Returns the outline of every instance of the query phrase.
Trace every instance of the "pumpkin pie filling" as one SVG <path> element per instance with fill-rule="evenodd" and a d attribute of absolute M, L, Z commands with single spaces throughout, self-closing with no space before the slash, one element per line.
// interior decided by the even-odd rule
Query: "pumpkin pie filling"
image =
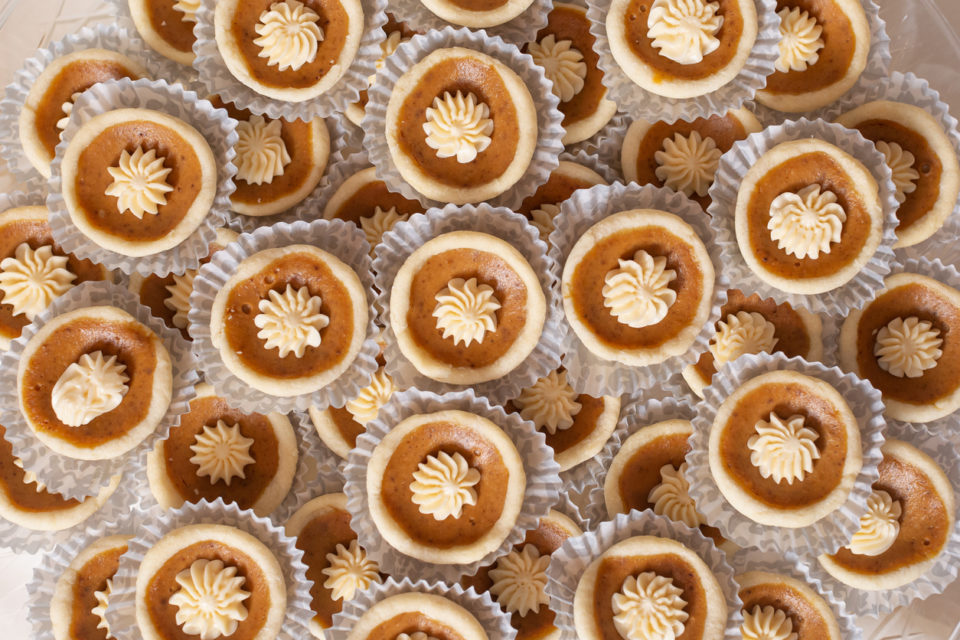
<path fill-rule="evenodd" d="M 829 277 L 859 258 L 869 240 L 873 226 L 871 216 L 853 181 L 840 164 L 827 153 L 816 151 L 797 156 L 778 164 L 757 180 L 746 209 L 749 248 L 764 269 L 778 277 L 798 280 Z M 818 257 L 799 258 L 779 248 L 768 227 L 773 201 L 784 192 L 795 193 L 813 184 L 833 193 L 846 215 L 840 242 L 831 244 L 829 253 L 820 253 Z"/>
<path fill-rule="evenodd" d="M 573 423 L 570 427 L 563 429 L 558 428 L 553 434 L 545 429 L 540 429 L 546 439 L 547 445 L 552 448 L 556 456 L 578 445 L 592 434 L 597 426 L 597 421 L 604 412 L 605 408 L 605 401 L 604 397 L 599 398 L 580 393 L 576 398 L 576 402 L 582 406 L 573 419 Z M 507 410 L 519 413 L 520 410 L 512 400 L 506 404 Z"/>
<path fill-rule="evenodd" d="M 259 271 L 235 285 L 226 298 L 224 337 L 229 348 L 236 353 L 243 365 L 261 375 L 279 379 L 290 379 L 310 376 L 337 367 L 348 353 L 354 330 L 353 304 L 349 291 L 326 264 L 316 256 L 302 252 L 291 252 L 273 261 Z M 280 358 L 279 350 L 266 348 L 264 340 L 256 336 L 260 330 L 254 323 L 261 300 L 267 299 L 270 291 L 283 292 L 290 285 L 296 290 L 306 287 L 311 296 L 319 296 L 321 300 L 319 312 L 329 317 L 329 324 L 323 328 L 322 342 L 319 346 L 306 348 L 302 357 L 295 357 L 291 352 Z"/>
<path fill-rule="evenodd" d="M 123 322 L 80 317 L 57 328 L 37 347 L 24 370 L 20 386 L 22 411 L 35 430 L 79 448 L 94 448 L 124 436 L 147 417 L 152 399 L 155 373 L 158 363 L 156 352 L 156 335 L 146 327 L 135 321 Z M 115 356 L 126 368 L 128 390 L 116 408 L 98 416 L 82 426 L 67 426 L 57 418 L 52 405 L 51 391 L 66 369 L 84 355 L 100 350 L 105 357 Z"/>
<path fill-rule="evenodd" d="M 326 409 L 335 426 L 345 442 L 347 442 L 351 447 L 355 446 L 358 436 L 365 432 L 365 427 L 354 419 L 353 414 L 345 408 L 339 408 L 331 406 Z"/>
<path fill-rule="evenodd" d="M 423 207 L 418 201 L 408 199 L 398 193 L 389 191 L 385 183 L 379 180 L 374 180 L 359 188 L 356 192 L 344 201 L 336 210 L 324 213 L 326 218 L 337 218 L 351 221 L 359 225 L 361 218 L 374 216 L 377 208 L 386 211 L 394 207 L 399 215 L 411 215 L 422 211 Z"/>
<path fill-rule="evenodd" d="M 430 257 L 413 276 L 408 310 L 406 318 L 411 337 L 417 345 L 435 359 L 449 365 L 459 367 L 480 368 L 493 364 L 510 350 L 527 321 L 527 291 L 523 280 L 507 261 L 491 252 L 464 248 L 447 250 Z M 432 315 L 437 304 L 436 295 L 447 287 L 450 280 L 458 278 L 466 280 L 475 277 L 478 283 L 492 287 L 501 306 L 497 311 L 496 331 L 485 333 L 482 341 L 465 345 L 443 337 L 443 333 L 437 327 L 437 319 Z"/>
<path fill-rule="evenodd" d="M 99 232 L 132 242 L 160 241 L 167 236 L 185 219 L 203 187 L 203 165 L 192 144 L 171 128 L 153 121 L 126 121 L 109 126 L 101 132 L 79 153 L 74 188 L 77 203 L 87 224 Z M 132 153 L 145 143 L 144 151 L 155 150 L 163 159 L 164 167 L 171 170 L 164 180 L 174 189 L 166 194 L 166 202 L 155 215 L 145 215 L 141 218 L 119 210 L 117 197 L 105 194 L 114 180 L 107 169 L 118 165 L 122 152 Z"/>
<path fill-rule="evenodd" d="M 320 627 L 325 629 L 332 626 L 332 617 L 342 609 L 343 600 L 334 599 L 330 588 L 323 586 L 328 577 L 322 571 L 329 565 L 327 555 L 336 553 L 338 544 L 347 547 L 358 537 L 350 527 L 351 518 L 349 512 L 338 509 L 331 508 L 313 517 L 303 528 L 297 536 L 296 547 L 304 552 L 303 560 L 307 567 L 307 579 L 313 582 L 310 591 L 312 600 L 311 607 L 315 615 L 314 620 Z"/>
<path fill-rule="evenodd" d="M 590 182 L 581 178 L 554 171 L 550 175 L 547 181 L 543 184 L 532 194 L 524 199 L 516 211 L 530 218 L 533 211 L 540 208 L 545 204 L 552 204 L 557 205 L 568 199 L 575 191 L 595 186 L 596 182 Z"/>
<path fill-rule="evenodd" d="M 375 627 L 365 636 L 365 640 L 395 640 L 398 635 L 404 633 L 411 636 L 418 632 L 424 633 L 428 636 L 440 640 L 464 640 L 464 636 L 458 633 L 455 629 L 419 612 L 403 612 L 381 623 Z"/>
<path fill-rule="evenodd" d="M 117 571 L 120 557 L 127 551 L 126 544 L 98 553 L 78 569 L 76 580 L 73 586 L 71 616 L 69 627 L 70 637 L 85 640 L 105 640 L 109 637 L 107 630 L 98 628 L 103 620 L 92 612 L 100 603 L 94 594 L 98 591 L 103 592 L 107 591 L 107 581 L 113 577 Z"/>
<path fill-rule="evenodd" d="M 36 482 L 27 482 L 24 471 L 16 462 L 12 447 L 5 436 L 6 430 L 4 426 L 0 424 L 0 488 L 7 500 L 20 510 L 38 513 L 68 510 L 78 507 L 81 503 L 75 499 L 65 499 L 59 494 L 50 492 L 45 489 L 39 491 Z"/>
<path fill-rule="evenodd" d="M 811 603 L 807 596 L 785 582 L 777 582 L 751 585 L 740 589 L 739 594 L 743 602 L 742 610 L 751 611 L 756 607 L 772 607 L 777 610 L 784 612 L 792 623 L 792 632 L 796 634 L 797 640 L 824 640 L 834 637 L 830 623 L 825 619 L 818 607 Z"/>
<path fill-rule="evenodd" d="M 650 225 L 619 231 L 600 239 L 586 254 L 573 271 L 570 289 L 574 310 L 597 338 L 612 349 L 652 349 L 673 339 L 695 320 L 704 294 L 703 273 L 691 246 L 679 237 L 659 226 Z M 676 294 L 676 299 L 663 319 L 652 325 L 636 328 L 621 323 L 604 304 L 602 289 L 597 283 L 602 283 L 608 273 L 618 268 L 619 260 L 630 260 L 639 249 L 666 259 L 666 268 L 675 271 L 677 278 L 670 283 Z"/>
<path fill-rule="evenodd" d="M 165 640 L 195 640 L 197 636 L 184 633 L 176 618 L 178 607 L 169 602 L 171 597 L 182 589 L 176 580 L 177 575 L 186 570 L 197 560 L 220 560 L 226 567 L 237 567 L 237 575 L 245 579 L 242 589 L 250 594 L 243 602 L 248 616 L 240 622 L 235 632 L 229 636 L 233 640 L 253 640 L 266 622 L 271 603 L 270 588 L 264 572 L 255 560 L 244 552 L 214 540 L 207 540 L 194 543 L 179 550 L 164 562 L 162 566 L 150 577 L 145 594 L 145 604 L 149 618 L 158 634 Z"/>
<path fill-rule="evenodd" d="M 401 104 L 397 118 L 397 123 L 406 123 L 398 129 L 398 142 L 401 152 L 408 156 L 422 172 L 444 185 L 453 188 L 471 188 L 491 182 L 505 173 L 516 155 L 520 136 L 520 125 L 514 99 L 498 70 L 485 61 L 474 57 L 463 56 L 444 59 L 428 69 Z M 456 157 L 439 158 L 436 150 L 427 144 L 427 135 L 422 126 L 413 124 L 422 122 L 427 109 L 432 107 L 435 98 L 447 92 L 454 96 L 459 90 L 464 95 L 471 93 L 489 108 L 489 118 L 495 122 L 489 146 L 470 163 L 460 163 Z"/>
<path fill-rule="evenodd" d="M 184 19 L 185 13 L 174 8 L 176 3 L 171 0 L 147 0 L 147 15 L 152 29 L 164 42 L 177 51 L 185 54 L 192 55 L 192 47 L 195 40 L 193 29 L 195 22 Z"/>
<path fill-rule="evenodd" d="M 847 436 L 847 427 L 834 403 L 803 386 L 795 383 L 767 382 L 748 392 L 738 399 L 728 419 L 721 425 L 714 425 L 713 429 L 720 429 L 719 456 L 725 472 L 752 498 L 775 509 L 787 510 L 798 509 L 816 504 L 829 496 L 842 482 L 849 444 Z M 802 416 L 804 426 L 815 431 L 819 436 L 815 443 L 820 457 L 813 461 L 813 471 L 790 484 L 763 477 L 759 469 L 751 460 L 751 450 L 747 441 L 755 435 L 757 422 L 768 420 L 771 413 L 784 417 L 798 415 Z"/>
<path fill-rule="evenodd" d="M 404 436 L 386 464 L 381 487 L 381 499 L 389 515 L 412 540 L 434 548 L 446 549 L 478 542 L 500 519 L 504 507 L 510 472 L 496 446 L 474 430 L 452 422 L 443 421 L 423 424 Z M 474 488 L 476 492 L 476 504 L 464 505 L 461 517 L 444 519 L 441 527 L 433 516 L 421 512 L 415 502 L 411 484 L 421 462 L 430 455 L 437 456 L 442 451 L 451 456 L 458 452 L 465 459 L 470 468 L 479 471 L 481 480 Z"/>

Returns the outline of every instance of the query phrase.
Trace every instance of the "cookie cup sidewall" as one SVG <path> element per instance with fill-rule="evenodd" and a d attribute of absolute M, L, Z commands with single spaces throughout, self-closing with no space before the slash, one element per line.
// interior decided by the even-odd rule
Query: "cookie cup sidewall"
<path fill-rule="evenodd" d="M 535 64 L 532 57 L 521 52 L 518 47 L 486 32 L 447 28 L 416 36 L 399 46 L 395 52 L 386 58 L 368 92 L 369 98 L 361 128 L 368 133 L 362 140 L 371 162 L 377 169 L 377 176 L 387 184 L 388 188 L 412 200 L 419 200 L 425 207 L 440 207 L 447 203 L 435 200 L 419 192 L 404 179 L 391 151 L 388 106 L 395 89 L 409 70 L 436 50 L 460 47 L 472 50 L 493 58 L 517 75 L 532 98 L 537 120 L 537 137 L 531 160 L 522 175 L 498 195 L 482 199 L 491 205 L 515 208 L 549 178 L 551 173 L 558 165 L 558 156 L 563 151 L 562 138 L 564 134 L 558 98 L 552 93 L 552 85 L 545 75 L 543 69 Z"/>
<path fill-rule="evenodd" d="M 147 307 L 141 305 L 138 297 L 123 286 L 101 281 L 83 282 L 58 298 L 25 329 L 20 337 L 12 342 L 9 350 L 0 355 L 0 419 L 7 429 L 7 439 L 11 443 L 14 455 L 22 459 L 24 467 L 53 490 L 69 498 L 82 498 L 96 493 L 115 476 L 124 472 L 143 450 L 150 449 L 158 440 L 166 437 L 170 428 L 178 424 L 183 413 L 187 412 L 197 381 L 197 363 L 191 352 L 190 346 L 177 329 L 171 329 L 160 319 L 153 316 Z M 162 417 L 157 421 L 155 429 L 122 454 L 99 460 L 83 460 L 58 453 L 44 445 L 20 411 L 20 395 L 17 380 L 20 360 L 32 338 L 48 323 L 64 314 L 96 306 L 111 306 L 120 309 L 157 335 L 168 355 L 172 366 L 172 393 Z"/>
<path fill-rule="evenodd" d="M 442 394 L 408 389 L 394 393 L 357 441 L 342 468 L 346 480 L 344 490 L 352 519 L 351 523 L 361 545 L 387 575 L 416 575 L 423 579 L 456 582 L 464 575 L 472 575 L 523 540 L 526 532 L 537 527 L 539 521 L 559 499 L 561 485 L 558 467 L 543 434 L 537 431 L 533 424 L 477 395 L 472 390 Z M 450 410 L 469 412 L 493 422 L 512 440 L 522 462 L 525 479 L 521 504 L 515 523 L 494 549 L 472 559 L 463 558 L 459 564 L 441 564 L 411 557 L 391 546 L 378 529 L 372 510 L 369 487 L 377 485 L 379 479 L 371 476 L 377 448 L 395 426 L 411 416 Z"/>
<path fill-rule="evenodd" d="M 549 580 L 545 590 L 550 598 L 550 607 L 557 614 L 554 623 L 560 630 L 562 640 L 574 640 L 579 637 L 575 621 L 575 602 L 577 590 L 583 576 L 594 561 L 615 544 L 637 536 L 653 536 L 679 542 L 702 560 L 716 579 L 726 604 L 726 612 L 713 628 L 711 637 L 727 640 L 741 640 L 740 629 L 743 620 L 739 587 L 734 578 L 734 571 L 727 560 L 726 554 L 698 531 L 655 514 L 649 510 L 641 512 L 635 510 L 627 514 L 620 514 L 578 537 L 568 538 L 559 549 L 552 554 L 547 574 Z"/>
<path fill-rule="evenodd" d="M 386 371 L 400 388 L 414 388 L 441 393 L 469 388 L 497 403 L 518 395 L 520 391 L 559 366 L 562 350 L 562 312 L 556 299 L 555 276 L 545 243 L 524 216 L 505 209 L 483 204 L 461 206 L 448 205 L 442 209 L 430 209 L 426 213 L 413 215 L 407 221 L 399 222 L 383 236 L 381 243 L 375 248 L 374 270 L 376 274 L 377 302 L 380 323 L 389 328 L 384 333 Z M 394 314 L 391 292 L 404 264 L 427 242 L 441 235 L 457 231 L 472 231 L 490 235 L 509 244 L 520 253 L 536 277 L 545 302 L 545 318 L 536 344 L 525 358 L 510 371 L 493 380 L 467 384 L 456 384 L 440 382 L 425 375 L 404 355 L 390 322 Z"/>
<path fill-rule="evenodd" d="M 505 16 L 498 18 L 483 16 L 481 12 L 475 12 L 466 20 L 461 20 L 455 23 L 447 20 L 435 13 L 422 0 L 391 0 L 390 10 L 397 20 L 413 26 L 420 32 L 438 31 L 447 28 L 457 29 L 466 27 L 475 30 L 482 30 L 491 36 L 500 37 L 506 42 L 520 46 L 534 39 L 537 33 L 547 25 L 549 13 L 553 6 L 552 0 L 522 0 L 527 6 L 517 16 L 495 24 L 489 24 Z M 453 5 L 449 0 L 436 0 L 435 4 Z M 510 0 L 515 7 L 519 4 L 516 0 Z M 485 20 L 488 24 L 479 24 Z M 470 21 L 475 24 L 463 24 Z"/>
<path fill-rule="evenodd" d="M 843 314 L 873 298 L 889 270 L 894 253 L 897 206 L 891 172 L 882 155 L 874 145 L 857 132 L 825 121 L 800 119 L 769 127 L 735 143 L 721 158 L 715 179 L 709 190 L 711 203 L 707 210 L 724 267 L 729 279 L 743 289 L 791 306 L 804 308 L 815 313 Z M 883 230 L 879 245 L 860 270 L 843 284 L 825 292 L 814 294 L 789 293 L 773 285 L 753 271 L 744 257 L 737 239 L 737 208 L 741 181 L 767 152 L 780 144 L 806 138 L 814 138 L 836 146 L 866 167 L 879 189 L 879 199 L 883 212 Z"/>
<path fill-rule="evenodd" d="M 193 348 L 206 380 L 233 406 L 249 411 L 305 411 L 311 406 L 325 408 L 329 406 L 342 407 L 366 386 L 377 367 L 376 359 L 379 349 L 376 339 L 375 312 L 373 305 L 373 285 L 368 245 L 362 233 L 353 223 L 337 220 L 317 220 L 313 222 L 277 223 L 240 236 L 237 240 L 213 255 L 210 261 L 201 267 L 195 280 L 191 297 L 188 329 L 193 340 Z M 304 244 L 311 245 L 334 256 L 353 272 L 359 280 L 365 296 L 366 309 L 362 343 L 350 362 L 341 363 L 343 371 L 336 379 L 311 392 L 285 396 L 275 395 L 249 385 L 224 362 L 221 352 L 224 346 L 220 344 L 222 328 L 213 326 L 217 316 L 216 299 L 229 285 L 247 259 L 262 251 Z"/>
<path fill-rule="evenodd" d="M 731 282 L 708 220 L 699 206 L 684 196 L 671 190 L 648 185 L 614 183 L 578 190 L 560 205 L 560 214 L 554 219 L 555 229 L 549 238 L 550 256 L 553 262 L 556 287 L 554 294 L 561 308 L 567 305 L 562 279 L 570 255 L 580 238 L 596 224 L 616 213 L 636 209 L 653 209 L 673 214 L 694 232 L 706 249 L 713 274 L 712 281 L 705 277 L 704 294 L 710 287 L 710 308 L 701 325 L 687 333 L 687 349 L 661 361 L 639 366 L 630 366 L 598 356 L 579 337 L 564 318 L 563 360 L 571 386 L 578 392 L 595 396 L 606 395 L 622 395 L 659 386 L 679 369 L 694 362 L 698 353 L 706 351 L 722 306 L 726 301 Z"/>
<path fill-rule="evenodd" d="M 883 404 L 878 391 L 867 382 L 852 374 L 798 358 L 788 358 L 781 353 L 742 356 L 733 362 L 722 365 L 709 386 L 704 389 L 704 400 L 698 404 L 687 456 L 688 466 L 686 476 L 690 495 L 707 522 L 719 529 L 724 537 L 741 547 L 756 547 L 766 551 L 792 551 L 799 554 L 813 554 L 834 550 L 845 544 L 859 527 L 860 516 L 864 513 L 872 484 L 878 477 L 878 465 L 882 457 L 880 449 L 884 440 Z M 763 525 L 738 511 L 727 499 L 712 472 L 712 426 L 725 400 L 744 384 L 760 375 L 775 371 L 793 371 L 816 379 L 833 387 L 847 403 L 859 426 L 860 464 L 854 481 L 843 502 L 836 509 L 813 522 L 800 527 Z"/>
<path fill-rule="evenodd" d="M 50 225 L 54 239 L 65 251 L 127 274 L 137 273 L 141 276 L 179 274 L 198 267 L 202 258 L 208 256 L 210 245 L 216 238 L 216 230 L 223 225 L 230 207 L 230 196 L 235 189 L 233 178 L 236 174 L 234 146 L 237 142 L 236 123 L 224 109 L 215 109 L 211 103 L 179 85 L 160 81 L 122 79 L 98 84 L 83 93 L 76 101 L 61 143 L 57 146 L 46 204 L 50 211 Z M 121 254 L 103 247 L 74 224 L 68 196 L 63 189 L 63 179 L 70 177 L 63 164 L 72 140 L 85 124 L 107 112 L 129 108 L 153 110 L 181 120 L 197 131 L 212 151 L 215 164 L 216 189 L 210 209 L 189 235 L 173 247 L 148 255 L 137 257 Z"/>

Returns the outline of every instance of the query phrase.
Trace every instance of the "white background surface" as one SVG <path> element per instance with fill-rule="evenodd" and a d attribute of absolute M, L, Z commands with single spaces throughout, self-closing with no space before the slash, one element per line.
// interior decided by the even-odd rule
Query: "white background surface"
<path fill-rule="evenodd" d="M 879 0 L 893 42 L 894 69 L 912 72 L 928 79 L 949 104 L 960 105 L 960 39 L 955 33 L 960 30 L 960 0 Z M 0 0 L 0 41 L 3 54 L 0 58 L 0 84 L 7 85 L 24 57 L 35 49 L 82 27 L 109 17 L 100 0 Z M 865 618 L 861 620 L 866 640 L 960 640 L 960 581 L 951 586 L 945 593 L 914 604 L 879 620 Z M 26 586 L 38 557 L 27 555 L 16 555 L 0 549 L 0 638 L 29 639 L 32 634 L 26 615 Z M 8 176 L 0 176 L 0 188 L 6 188 L 10 183 Z M 954 115 L 960 115 L 959 108 L 954 110 Z"/>

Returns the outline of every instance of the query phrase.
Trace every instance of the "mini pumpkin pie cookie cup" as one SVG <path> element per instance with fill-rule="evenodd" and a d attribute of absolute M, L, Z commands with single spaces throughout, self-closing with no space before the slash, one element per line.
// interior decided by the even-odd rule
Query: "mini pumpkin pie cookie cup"
<path fill-rule="evenodd" d="M 241 0 L 201 0 L 196 16 L 193 65 L 207 90 L 242 109 L 274 119 L 310 120 L 343 111 L 358 100 L 381 55 L 387 4 L 385 0 L 347 0 L 325 3 L 315 0 L 259 0 L 252 2 Z"/>
<path fill-rule="evenodd" d="M 574 390 L 592 395 L 622 395 L 658 385 L 694 359 L 699 350 L 705 349 L 729 284 L 723 269 L 714 269 L 720 263 L 710 226 L 699 206 L 681 194 L 660 187 L 616 184 L 579 190 L 563 203 L 550 238 L 550 253 L 560 287 L 567 329 L 564 339 L 564 366 Z M 661 293 L 647 297 L 642 291 L 649 276 Z"/>
<path fill-rule="evenodd" d="M 607 168 L 613 177 L 622 179 L 623 175 L 620 150 L 630 122 L 624 114 L 618 112 L 610 120 L 598 133 L 584 141 L 564 146 L 566 152 L 575 155 L 581 152 L 598 159 L 602 166 Z M 613 182 L 614 178 L 607 182 Z"/>
<path fill-rule="evenodd" d="M 726 558 L 713 542 L 698 531 L 649 512 L 620 514 L 581 536 L 569 538 L 551 556 L 546 590 L 550 598 L 550 608 L 556 612 L 555 624 L 564 640 L 598 640 L 625 637 L 634 623 L 658 631 L 657 637 L 669 637 L 671 630 L 676 637 L 716 640 L 739 638 L 741 602 L 733 570 Z M 667 595 L 657 599 L 656 616 L 644 615 L 645 593 L 663 589 Z"/>
<path fill-rule="evenodd" d="M 340 467 L 342 460 L 327 447 L 318 436 L 307 415 L 303 413 L 295 413 L 290 416 L 296 432 L 298 456 L 296 470 L 291 488 L 281 503 L 271 514 L 271 519 L 277 522 L 285 522 L 302 506 L 318 495 L 342 492 L 344 480 Z"/>
<path fill-rule="evenodd" d="M 77 98 L 53 164 L 47 204 L 54 237 L 66 251 L 125 273 L 164 275 L 197 268 L 216 236 L 216 229 L 222 226 L 234 188 L 236 121 L 193 92 L 162 81 L 120 79 L 95 85 Z"/>
<path fill-rule="evenodd" d="M 414 581 L 405 577 L 401 581 L 391 578 L 360 593 L 352 600 L 345 603 L 342 611 L 333 617 L 333 626 L 324 633 L 329 640 L 372 640 L 383 637 L 402 635 L 415 638 L 422 634 L 445 639 L 478 640 L 510 639 L 516 637 L 509 618 L 486 592 L 479 594 L 472 588 L 464 590 L 460 585 L 420 579 Z"/>
<path fill-rule="evenodd" d="M 233 406 L 248 411 L 305 411 L 310 407 L 342 406 L 366 386 L 376 367 L 378 349 L 372 299 L 373 278 L 370 272 L 369 246 L 358 229 L 348 222 L 320 220 L 313 222 L 278 223 L 241 236 L 199 269 L 190 299 L 189 328 L 194 348 L 207 381 Z"/>
<path fill-rule="evenodd" d="M 884 427 L 880 394 L 868 382 L 837 369 L 776 353 L 743 356 L 723 366 L 706 389 L 694 420 L 685 476 L 691 496 L 705 519 L 738 546 L 802 554 L 835 550 L 850 538 L 865 510 L 871 484 L 876 480 Z"/>
<path fill-rule="evenodd" d="M 553 297 L 553 277 L 545 245 L 523 215 L 483 204 L 458 207 L 453 205 L 412 216 L 384 235 L 374 263 L 382 325 L 386 325 L 384 355 L 387 372 L 398 387 L 444 392 L 469 388 L 500 403 L 560 365 L 561 319 Z"/>
<path fill-rule="evenodd" d="M 587 12 L 599 57 L 598 65 L 604 74 L 603 81 L 609 90 L 608 97 L 617 103 L 619 110 L 635 118 L 673 122 L 722 114 L 751 100 L 773 72 L 778 54 L 779 31 L 775 0 L 738 0 L 722 3 L 695 0 L 691 2 L 675 0 L 590 0 Z M 691 24 L 690 31 L 680 30 L 670 24 Z"/>
<path fill-rule="evenodd" d="M 839 359 L 841 367 L 866 379 L 882 393 L 885 406 L 885 415 L 889 418 L 918 423 L 931 422 L 948 416 L 960 409 L 960 377 L 955 370 L 956 352 L 960 345 L 953 328 L 960 319 L 960 275 L 953 266 L 946 266 L 938 260 L 920 259 L 896 263 L 876 297 L 859 309 L 852 310 L 842 322 L 839 344 Z"/>
<path fill-rule="evenodd" d="M 98 24 L 80 30 L 37 51 L 23 63 L 0 101 L 0 154 L 18 183 L 40 186 L 40 180 L 51 177 L 51 164 L 77 95 L 96 83 L 120 78 L 173 77 L 170 66 L 147 52 L 143 42 L 130 30 L 119 24 Z"/>
<path fill-rule="evenodd" d="M 358 439 L 343 468 L 348 509 L 360 543 L 386 574 L 456 582 L 462 575 L 471 575 L 522 540 L 559 499 L 559 469 L 543 436 L 532 424 L 469 391 L 439 395 L 413 389 L 395 393 Z M 456 492 L 442 492 L 443 482 L 458 487 Z"/>
<path fill-rule="evenodd" d="M 391 189 L 429 206 L 483 202 L 513 208 L 543 183 L 557 166 L 563 132 L 558 102 L 542 69 L 516 47 L 497 37 L 449 27 L 417 36 L 399 46 L 378 71 L 368 101 L 362 126 L 367 133 L 362 140 L 378 176 Z"/>
<path fill-rule="evenodd" d="M 468 3 L 456 0 L 397 0 L 390 3 L 390 11 L 401 21 L 414 25 L 423 33 L 451 28 L 456 29 L 465 27 L 475 31 L 482 30 L 489 35 L 501 38 L 505 41 L 519 46 L 533 38 L 537 32 L 547 24 L 547 17 L 552 7 L 551 1 L 543 0 L 492 0 L 482 3 Z"/>
<path fill-rule="evenodd" d="M 904 257 L 944 257 L 937 250 L 952 249 L 960 228 L 960 167 L 957 162 L 960 151 L 960 135 L 957 130 L 957 122 L 940 96 L 926 81 L 911 74 L 894 73 L 889 77 L 872 84 L 868 90 L 858 96 L 857 105 L 846 105 L 836 121 L 846 127 L 858 130 L 877 145 L 891 169 L 898 209 L 897 243 L 893 246 Z"/>
<path fill-rule="evenodd" d="M 23 460 L 24 469 L 36 474 L 37 479 L 68 498 L 84 498 L 110 482 L 112 477 L 125 471 L 136 457 L 165 435 L 187 409 L 197 379 L 196 362 L 180 333 L 167 327 L 122 286 L 105 282 L 82 283 L 54 301 L 22 334 L 2 356 L 1 419 L 15 455 Z"/>
<path fill-rule="evenodd" d="M 811 580 L 819 580 L 846 602 L 851 611 L 857 615 L 878 616 L 941 592 L 956 580 L 960 563 L 960 513 L 956 499 L 960 490 L 960 469 L 950 441 L 927 426 L 890 421 L 878 478 L 860 528 L 845 546 L 832 555 L 825 554 L 805 566 Z"/>
<path fill-rule="evenodd" d="M 295 547 L 295 540 L 269 520 L 219 500 L 212 502 L 203 501 L 174 510 L 153 509 L 146 513 L 128 544 L 128 550 L 120 559 L 106 613 L 111 633 L 119 640 L 165 640 L 193 636 L 219 637 L 224 635 L 264 640 L 276 638 L 301 638 L 309 634 L 308 623 L 311 616 L 309 588 L 301 551 Z M 207 614 L 204 603 L 215 603 L 215 610 Z"/>
<path fill-rule="evenodd" d="M 843 314 L 873 297 L 889 271 L 895 237 L 897 203 L 890 170 L 876 146 L 855 131 L 820 120 L 800 119 L 769 127 L 738 142 L 721 157 L 716 176 L 708 193 L 712 201 L 707 211 L 721 252 L 725 271 L 738 286 L 767 298 L 819 313 Z"/>

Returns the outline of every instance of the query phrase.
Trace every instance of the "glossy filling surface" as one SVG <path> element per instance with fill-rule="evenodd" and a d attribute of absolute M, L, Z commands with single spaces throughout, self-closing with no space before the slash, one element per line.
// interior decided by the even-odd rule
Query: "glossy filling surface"
<path fill-rule="evenodd" d="M 100 604 L 94 594 L 98 591 L 107 591 L 107 580 L 113 577 L 117 570 L 120 557 L 128 548 L 124 545 L 103 552 L 90 559 L 78 570 L 76 581 L 72 590 L 73 601 L 69 628 L 71 637 L 80 640 L 108 640 L 107 630 L 98 628 L 102 619 L 91 611 Z"/>
<path fill-rule="evenodd" d="M 5 438 L 6 428 L 0 424 L 0 488 L 6 499 L 18 510 L 35 513 L 52 512 L 75 508 L 82 503 L 75 499 L 65 499 L 61 495 L 38 489 L 38 485 L 34 482 L 26 482 L 25 471 L 16 464 L 11 443 Z"/>
<path fill-rule="evenodd" d="M 148 0 L 149 17 L 152 28 L 167 43 L 175 49 L 182 52 L 190 52 L 195 39 L 193 32 L 194 22 L 183 20 L 184 13 L 174 8 L 175 0 Z"/>
<path fill-rule="evenodd" d="M 743 601 L 743 611 L 752 611 L 755 606 L 765 607 L 770 606 L 785 613 L 792 624 L 792 632 L 797 634 L 797 640 L 821 640 L 830 638 L 830 626 L 816 606 L 810 602 L 806 595 L 784 583 L 766 583 L 740 589 L 739 595 Z"/>
<path fill-rule="evenodd" d="M 322 571 L 329 566 L 326 554 L 335 553 L 338 544 L 348 547 L 357 536 L 350 527 L 351 518 L 348 512 L 340 509 L 330 508 L 318 514 L 305 525 L 297 537 L 296 547 L 304 552 L 303 560 L 307 567 L 307 579 L 313 582 L 310 591 L 312 600 L 311 607 L 315 615 L 314 619 L 324 630 L 332 625 L 332 616 L 341 611 L 343 602 L 332 598 L 332 590 L 323 586 L 328 577 Z"/>

